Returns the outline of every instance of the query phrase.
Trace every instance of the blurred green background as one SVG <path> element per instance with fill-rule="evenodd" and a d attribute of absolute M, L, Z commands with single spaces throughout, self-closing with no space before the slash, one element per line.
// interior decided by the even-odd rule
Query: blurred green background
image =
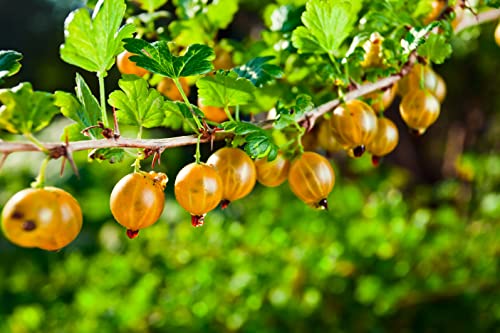
<path fill-rule="evenodd" d="M 195 147 L 167 150 L 156 170 L 169 174 L 166 206 L 161 220 L 131 241 L 126 237 L 125 230 L 113 220 L 108 207 L 110 190 L 120 178 L 131 171 L 131 159 L 119 164 L 88 162 L 86 153 L 78 153 L 76 158 L 81 176 L 78 180 L 69 169 L 59 177 L 60 161 L 50 161 L 48 184 L 60 187 L 73 194 L 81 204 L 84 215 L 84 227 L 77 240 L 57 253 L 18 248 L 0 236 L 0 332 L 411 332 L 500 332 L 500 65 L 500 49 L 493 41 L 493 24 L 462 34 L 463 40 L 456 40 L 454 58 L 436 69 L 448 83 L 448 94 L 439 120 L 423 137 L 414 138 L 407 133 L 397 114 L 397 102 L 387 113 L 398 125 L 401 137 L 399 147 L 377 168 L 372 168 L 368 155 L 356 161 L 336 155 L 332 160 L 337 177 L 328 212 L 312 210 L 294 197 L 286 184 L 272 190 L 258 185 L 248 198 L 232 203 L 224 212 L 218 209 L 208 215 L 204 228 L 191 228 L 189 215 L 178 206 L 173 196 L 173 184 L 177 171 L 192 159 Z M 7 81 L 6 87 L 21 81 L 31 81 L 36 89 L 73 91 L 75 68 L 59 60 L 58 49 L 63 40 L 63 20 L 69 11 L 79 5 L 78 1 L 23 0 L 18 2 L 0 2 L 0 49 L 14 49 L 24 54 L 22 72 Z M 0 206 L 16 192 L 27 187 L 36 175 L 43 155 L 18 153 L 10 156 L 0 172 Z M 58 140 L 66 120 L 60 119 L 40 134 L 42 140 Z M 115 89 L 118 72 L 114 68 L 107 80 L 109 90 Z M 169 134 L 151 130 L 147 135 L 158 138 Z M 14 140 L 19 138 L 2 133 L 2 140 Z M 87 81 L 95 86 L 96 78 L 87 75 Z M 208 147 L 203 147 L 203 160 L 209 155 Z"/>

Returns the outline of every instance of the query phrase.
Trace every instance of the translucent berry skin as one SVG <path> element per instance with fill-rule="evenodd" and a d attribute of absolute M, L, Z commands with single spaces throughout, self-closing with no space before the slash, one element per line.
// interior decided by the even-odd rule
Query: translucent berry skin
<path fill-rule="evenodd" d="M 394 100 L 396 93 L 397 88 L 395 84 L 389 88 L 385 90 L 381 91 L 376 91 L 369 94 L 365 95 L 364 100 L 370 100 L 370 105 L 375 112 L 378 113 L 382 112 L 390 106 Z"/>
<path fill-rule="evenodd" d="M 322 121 L 319 125 L 317 136 L 317 142 L 319 146 L 326 151 L 333 153 L 342 150 L 342 145 L 336 140 L 334 135 L 333 135 L 331 127 L 328 121 Z M 303 148 L 307 151 L 306 147 Z"/>
<path fill-rule="evenodd" d="M 212 121 L 219 123 L 221 123 L 227 120 L 229 118 L 224 110 L 224 108 L 212 106 L 205 105 L 201 99 L 198 99 L 198 106 L 203 113 L 206 119 Z"/>
<path fill-rule="evenodd" d="M 440 113 L 440 104 L 437 98 L 429 91 L 425 89 L 417 89 L 404 96 L 400 104 L 400 115 L 409 128 L 415 131 L 419 134 L 423 134 L 429 126 L 430 126 L 437 120 Z"/>
<path fill-rule="evenodd" d="M 214 168 L 205 164 L 201 164 L 191 163 L 182 168 L 176 176 L 175 185 L 175 196 L 178 203 L 193 216 L 201 217 L 218 206 L 222 199 L 223 189 L 222 179 Z"/>
<path fill-rule="evenodd" d="M 157 86 L 157 90 L 166 97 L 173 101 L 183 101 L 183 97 L 172 79 L 165 77 L 159 82 Z M 190 93 L 190 87 L 187 81 L 184 77 L 180 77 L 179 81 L 184 92 L 187 97 Z"/>
<path fill-rule="evenodd" d="M 127 51 L 124 51 L 118 55 L 116 63 L 119 71 L 123 74 L 134 74 L 142 77 L 148 73 L 148 70 L 145 69 L 136 65 L 136 63 L 130 60 L 129 57 L 134 55 L 134 54 Z"/>
<path fill-rule="evenodd" d="M 125 227 L 129 231 L 134 232 L 152 225 L 159 220 L 164 208 L 165 197 L 164 192 L 168 179 L 165 174 L 153 172 L 148 173 L 144 172 L 134 172 L 123 177 L 113 188 L 110 198 L 110 207 L 112 214 L 118 223 Z M 135 235 L 129 232 L 128 235 Z"/>
<path fill-rule="evenodd" d="M 314 207 L 322 207 L 326 208 L 326 199 L 333 188 L 335 183 L 335 175 L 332 167 L 329 161 L 321 155 L 314 152 L 305 152 L 299 157 L 293 161 L 289 171 L 288 180 L 292 192 L 300 199 L 307 204 Z"/>
<path fill-rule="evenodd" d="M 333 134 L 339 143 L 346 149 L 350 149 L 359 150 L 361 146 L 363 148 L 373 140 L 377 130 L 377 116 L 371 107 L 367 104 L 359 100 L 352 100 L 340 105 L 334 109 L 333 114 L 330 120 L 330 124 Z"/>
<path fill-rule="evenodd" d="M 399 137 L 399 133 L 397 128 L 395 124 L 389 119 L 384 117 L 378 119 L 378 128 L 376 136 L 373 140 L 367 147 L 368 152 L 375 156 L 380 157 L 384 156 L 392 152 L 396 147 L 398 143 Z"/>
<path fill-rule="evenodd" d="M 431 68 L 429 66 L 425 66 L 421 64 L 416 64 L 412 69 L 408 75 L 403 78 L 398 82 L 397 89 L 398 94 L 403 97 L 409 93 L 423 88 L 428 89 L 441 103 L 445 99 L 447 90 L 446 84 L 442 77 Z"/>
<path fill-rule="evenodd" d="M 251 192 L 256 182 L 257 174 L 254 163 L 246 153 L 240 149 L 235 148 L 226 147 L 218 150 L 209 157 L 207 164 L 212 166 L 216 169 L 222 180 L 223 186 L 223 191 L 222 200 L 231 202 L 243 198 Z"/>
<path fill-rule="evenodd" d="M 281 151 L 273 161 L 268 161 L 267 157 L 265 158 L 255 160 L 255 165 L 257 173 L 257 181 L 261 184 L 268 187 L 275 187 L 280 185 L 286 181 L 287 179 L 290 166 L 290 162 L 284 156 Z"/>
<path fill-rule="evenodd" d="M 41 189 L 25 189 L 15 194 L 5 205 L 2 214 L 2 229 L 6 237 L 15 244 L 25 247 L 37 247 L 42 249 L 51 251 L 58 250 L 64 247 L 74 240 L 80 232 L 82 225 L 82 214 L 80 206 L 74 197 L 67 192 L 61 189 L 53 187 L 46 187 Z"/>

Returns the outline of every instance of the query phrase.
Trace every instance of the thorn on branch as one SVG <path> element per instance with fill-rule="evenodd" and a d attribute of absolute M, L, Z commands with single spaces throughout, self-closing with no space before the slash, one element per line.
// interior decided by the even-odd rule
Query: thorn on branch
<path fill-rule="evenodd" d="M 100 121 L 96 124 L 98 125 L 93 125 L 83 129 L 81 132 L 84 135 L 88 137 L 90 135 L 89 131 L 94 128 L 97 128 L 102 129 L 102 135 L 107 139 L 116 139 L 120 136 L 118 132 L 117 134 L 113 129 L 105 127 L 104 123 Z"/>
<path fill-rule="evenodd" d="M 5 153 L 2 155 L 2 159 L 0 161 L 0 169 L 2 168 L 10 153 Z M 2 141 L 1 139 L 0 141 Z"/>

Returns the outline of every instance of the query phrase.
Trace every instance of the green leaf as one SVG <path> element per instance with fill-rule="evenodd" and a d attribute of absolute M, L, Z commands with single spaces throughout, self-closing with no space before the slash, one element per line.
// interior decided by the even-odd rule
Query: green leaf
<path fill-rule="evenodd" d="M 306 6 L 306 10 L 301 17 L 304 27 L 299 27 L 295 29 L 292 35 L 292 44 L 298 49 L 299 53 L 326 53 L 334 55 L 338 55 L 342 43 L 348 37 L 354 26 L 360 6 L 360 0 L 345 1 L 331 0 L 312 0 L 307 2 Z"/>
<path fill-rule="evenodd" d="M 171 54 L 167 42 L 163 40 L 151 43 L 145 41 L 140 39 L 129 38 L 124 40 L 125 44 L 124 47 L 129 51 L 138 55 L 131 56 L 129 59 L 137 63 L 137 65 L 146 69 L 154 73 L 172 78 L 176 78 L 204 74 L 214 69 L 212 62 L 215 58 L 215 54 L 212 48 L 206 45 L 196 44 L 190 45 L 183 56 L 175 56 Z"/>
<path fill-rule="evenodd" d="M 78 123 L 73 123 L 65 127 L 63 133 L 60 138 L 61 141 L 65 141 L 66 139 L 69 141 L 75 141 L 88 140 L 89 138 L 82 133 L 82 126 Z"/>
<path fill-rule="evenodd" d="M 15 74 L 20 70 L 21 66 L 20 61 L 23 56 L 19 53 L 15 51 L 8 50 L 6 51 L 0 51 L 0 83 L 3 82 L 2 78 L 9 77 Z"/>
<path fill-rule="evenodd" d="M 69 93 L 61 91 L 56 91 L 55 96 L 55 105 L 61 109 L 61 113 L 68 118 L 72 119 L 80 125 L 80 131 L 91 126 L 97 125 L 101 115 L 100 108 L 97 100 L 81 75 L 77 73 L 75 81 L 76 81 L 76 97 Z M 97 138 L 100 136 L 100 132 L 98 128 L 89 130 L 90 137 Z"/>
<path fill-rule="evenodd" d="M 238 0 L 213 0 L 212 3 L 205 7 L 203 11 L 202 10 L 202 15 L 208 19 L 213 28 L 218 29 L 226 29 L 233 20 L 235 14 L 238 10 Z"/>
<path fill-rule="evenodd" d="M 136 0 L 140 8 L 146 11 L 151 13 L 155 11 L 162 6 L 167 3 L 167 0 Z"/>
<path fill-rule="evenodd" d="M 419 46 L 417 50 L 419 55 L 426 57 L 432 62 L 438 64 L 442 64 L 452 53 L 452 48 L 450 44 L 444 36 L 437 34 L 433 33 L 429 35 L 429 36 L 423 44 Z"/>
<path fill-rule="evenodd" d="M 292 31 L 301 24 L 301 16 L 305 9 L 305 6 L 296 7 L 292 5 L 284 5 L 282 6 L 277 6 L 270 12 L 268 17 L 266 18 L 266 22 L 271 31 L 290 32 Z"/>
<path fill-rule="evenodd" d="M 82 68 L 90 72 L 105 73 L 112 67 L 115 62 L 115 57 L 123 50 L 122 43 L 122 39 L 132 37 L 135 28 L 131 23 L 119 28 L 124 17 L 126 6 L 123 0 L 99 0 L 91 18 L 87 8 L 81 8 L 73 12 L 66 18 L 65 25 L 65 42 L 60 48 L 61 57 L 65 62 Z"/>
<path fill-rule="evenodd" d="M 224 107 L 248 104 L 254 99 L 255 86 L 247 79 L 239 77 L 235 72 L 231 71 L 226 72 L 222 71 L 218 71 L 215 76 L 207 76 L 200 79 L 196 82 L 199 98 L 203 100 L 203 104 L 218 107 Z"/>
<path fill-rule="evenodd" d="M 190 132 L 193 130 L 189 125 L 188 120 L 194 118 L 189 108 L 185 103 L 176 101 L 177 102 L 166 100 L 164 104 L 164 117 L 161 126 L 171 128 L 175 130 L 182 129 L 186 132 Z M 203 114 L 199 108 L 193 105 L 191 106 L 195 112 L 199 117 L 203 117 Z"/>
<path fill-rule="evenodd" d="M 405 54 L 409 54 L 415 50 L 426 41 L 427 36 L 431 30 L 439 25 L 439 22 L 434 22 L 421 29 L 413 28 L 408 32 L 403 40 L 401 40 L 401 45 L 403 48 Z"/>
<path fill-rule="evenodd" d="M 278 150 L 278 146 L 273 142 L 272 138 L 268 133 L 268 132 L 257 126 L 251 123 L 245 122 L 227 122 L 223 124 L 224 131 L 232 132 L 239 137 L 244 137 L 245 144 L 244 149 L 251 158 L 262 158 L 269 155 L 271 161 L 276 157 Z M 238 140 L 239 143 L 242 140 Z"/>
<path fill-rule="evenodd" d="M 117 82 L 122 90 L 117 90 L 111 93 L 109 97 L 108 103 L 117 109 L 117 117 L 120 123 L 130 125 L 149 128 L 161 126 L 163 121 L 164 116 L 163 105 L 165 100 L 161 94 L 155 88 L 150 88 L 146 80 L 135 75 L 124 75 L 122 79 Z"/>
<path fill-rule="evenodd" d="M 256 86 L 260 87 L 272 81 L 277 78 L 281 78 L 283 74 L 282 70 L 279 66 L 272 64 L 267 63 L 274 59 L 274 56 L 269 56 L 265 57 L 258 57 L 251 60 L 245 64 L 233 70 L 241 77 L 245 78 L 249 80 Z"/>
<path fill-rule="evenodd" d="M 306 113 L 312 110 L 314 107 L 311 96 L 302 94 L 297 97 L 295 104 L 291 107 L 287 107 L 280 105 L 277 106 L 278 115 L 274 123 L 274 129 L 280 130 L 293 125 L 297 124 L 298 119 L 299 119 Z"/>
<path fill-rule="evenodd" d="M 101 148 L 99 149 L 95 149 L 89 153 L 89 159 L 93 160 L 102 161 L 107 160 L 110 164 L 122 162 L 125 156 L 125 153 L 123 149 L 119 148 Z"/>
<path fill-rule="evenodd" d="M 58 114 L 59 110 L 54 104 L 54 97 L 52 93 L 37 91 L 33 91 L 32 87 L 30 83 L 21 83 L 15 87 L 8 89 L 0 89 L 0 102 L 5 105 L 0 106 L 0 128 L 4 129 L 12 133 L 30 134 L 39 131 L 47 126 L 50 122 L 54 115 Z"/>

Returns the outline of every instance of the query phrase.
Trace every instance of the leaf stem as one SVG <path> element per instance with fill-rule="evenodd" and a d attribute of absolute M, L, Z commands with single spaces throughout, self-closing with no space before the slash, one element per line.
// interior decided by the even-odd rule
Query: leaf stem
<path fill-rule="evenodd" d="M 100 93 L 101 113 L 102 120 L 105 127 L 108 128 L 109 126 L 107 114 L 106 109 L 106 104 L 105 87 L 105 83 L 104 78 L 106 74 L 100 72 L 96 75 L 98 76 Z"/>
<path fill-rule="evenodd" d="M 181 95 L 184 101 L 187 105 L 191 112 L 195 121 L 197 128 L 196 133 L 199 133 L 200 129 L 204 128 L 203 127 L 203 126 L 198 118 L 191 105 L 183 89 L 182 88 L 179 78 L 172 78 L 172 79 Z"/>
<path fill-rule="evenodd" d="M 51 158 L 50 156 L 47 156 L 42 163 L 40 169 L 39 173 L 35 181 L 31 185 L 32 189 L 33 188 L 39 189 L 44 187 L 45 183 L 45 175 L 48 164 Z"/>
<path fill-rule="evenodd" d="M 197 164 L 201 164 L 201 157 L 200 146 L 201 138 L 202 134 L 199 134 L 197 138 L 196 149 L 195 157 L 196 163 Z"/>
<path fill-rule="evenodd" d="M 239 105 L 240 104 L 236 105 L 235 110 L 235 117 L 238 122 L 240 121 L 240 110 Z"/>
<path fill-rule="evenodd" d="M 230 111 L 229 112 L 229 108 L 228 105 L 225 105 L 224 108 L 224 110 L 228 118 L 231 122 L 234 122 L 235 121 Z M 238 117 L 238 122 L 239 120 L 239 115 Z"/>
<path fill-rule="evenodd" d="M 41 142 L 35 137 L 34 137 L 32 133 L 24 133 L 24 136 L 43 152 L 47 154 L 49 154 L 49 150 L 44 146 L 42 142 Z"/>

